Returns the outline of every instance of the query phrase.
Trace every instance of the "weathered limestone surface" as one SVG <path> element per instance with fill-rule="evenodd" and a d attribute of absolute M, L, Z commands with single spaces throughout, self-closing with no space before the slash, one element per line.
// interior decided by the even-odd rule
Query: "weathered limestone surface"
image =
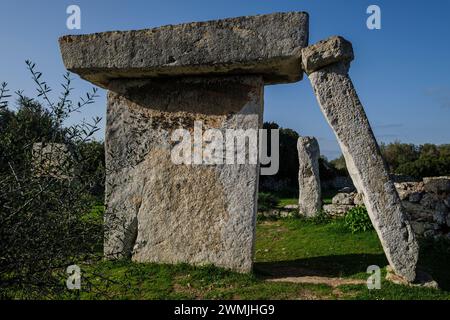
<path fill-rule="evenodd" d="M 354 205 L 354 199 L 356 195 L 355 193 L 337 193 L 332 199 L 332 204 L 352 205 Z"/>
<path fill-rule="evenodd" d="M 325 204 L 322 209 L 326 213 L 330 216 L 335 217 L 340 217 L 345 216 L 346 213 L 351 209 L 355 207 L 354 205 L 340 204 Z"/>
<path fill-rule="evenodd" d="M 107 184 L 107 199 L 105 253 L 107 257 L 130 257 L 136 261 L 145 262 L 205 264 L 209 263 L 243 272 L 251 271 L 252 266 L 256 213 L 259 166 L 255 164 L 231 165 L 177 165 L 172 162 L 170 156 L 173 144 L 170 137 L 174 129 L 184 128 L 192 132 L 195 120 L 203 121 L 203 129 L 259 129 L 262 125 L 263 97 L 263 78 L 256 76 L 241 77 L 196 78 L 145 80 L 116 80 L 110 84 L 115 92 L 109 92 L 108 97 L 106 140 Z"/>
<path fill-rule="evenodd" d="M 299 213 L 309 217 L 315 216 L 321 209 L 322 204 L 321 199 L 321 189 L 319 171 L 319 163 L 320 151 L 318 141 L 313 137 L 299 137 L 297 145 L 299 160 Z"/>
<path fill-rule="evenodd" d="M 335 36 L 319 42 L 313 45 L 307 47 L 302 50 L 302 62 L 305 72 L 309 74 L 321 68 L 336 62 L 349 62 L 353 60 L 354 56 L 352 46 L 350 42 L 339 36 Z"/>
<path fill-rule="evenodd" d="M 38 177 L 51 177 L 59 179 L 70 179 L 73 175 L 73 162 L 72 155 L 66 145 L 62 143 L 34 143 L 32 148 L 33 166 L 33 174 Z"/>
<path fill-rule="evenodd" d="M 251 74 L 262 75 L 266 83 L 296 82 L 302 78 L 300 58 L 300 49 L 308 45 L 308 14 L 303 12 L 288 12 L 226 19 L 222 20 L 171 25 L 145 30 L 108 32 L 86 35 L 62 36 L 59 41 L 65 67 L 101 87 L 108 87 L 111 79 L 122 78 L 144 78 L 165 76 L 222 75 Z"/>
<path fill-rule="evenodd" d="M 389 262 L 397 274 L 403 277 L 408 281 L 413 281 L 416 275 L 416 265 L 418 257 L 418 245 L 393 183 L 390 179 L 378 146 L 359 98 L 348 75 L 349 64 L 347 55 L 342 60 L 326 66 L 321 63 L 317 63 L 320 69 L 310 71 L 309 77 L 318 101 L 325 116 L 336 135 L 346 161 L 347 167 L 357 189 L 359 193 L 364 193 L 364 201 L 370 217 L 379 237 Z M 335 39 L 320 44 L 324 49 L 328 47 L 327 43 L 343 43 Z M 335 50 L 337 52 L 346 50 Z"/>
<path fill-rule="evenodd" d="M 442 176 L 444 177 L 427 177 L 423 179 L 425 191 L 430 192 L 436 193 L 437 194 L 446 193 L 450 193 L 450 177 L 446 176 Z"/>

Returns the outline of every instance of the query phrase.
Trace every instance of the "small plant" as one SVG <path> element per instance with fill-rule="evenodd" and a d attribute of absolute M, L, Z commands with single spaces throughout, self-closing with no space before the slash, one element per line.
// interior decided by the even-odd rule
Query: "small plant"
<path fill-rule="evenodd" d="M 317 212 L 317 213 L 314 217 L 310 218 L 310 221 L 314 224 L 318 225 L 322 224 L 326 224 L 330 222 L 331 218 L 325 211 L 321 210 Z"/>
<path fill-rule="evenodd" d="M 280 201 L 278 197 L 270 193 L 259 193 L 258 196 L 258 210 L 261 211 L 267 211 L 271 209 L 276 207 Z"/>
<path fill-rule="evenodd" d="M 373 230 L 373 226 L 367 211 L 365 207 L 357 206 L 357 207 L 350 209 L 347 213 L 344 220 L 346 228 L 353 233 L 369 231 L 368 230 Z"/>

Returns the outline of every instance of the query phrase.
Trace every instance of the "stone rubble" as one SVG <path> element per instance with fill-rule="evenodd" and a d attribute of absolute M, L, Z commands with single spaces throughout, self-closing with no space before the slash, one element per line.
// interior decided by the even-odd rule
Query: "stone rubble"
<path fill-rule="evenodd" d="M 450 177 L 425 177 L 423 181 L 398 183 L 395 184 L 398 191 L 401 196 L 402 203 L 410 217 L 414 231 L 419 236 L 436 238 L 446 238 L 450 239 L 450 203 L 447 201 L 450 196 Z"/>
<path fill-rule="evenodd" d="M 413 230 L 418 237 L 446 238 L 450 239 L 450 204 L 448 200 L 450 196 L 450 177 L 427 177 L 422 180 L 424 181 L 395 183 L 395 187 L 402 201 L 402 205 L 409 217 Z M 359 205 L 363 205 L 359 200 L 363 195 L 352 191 L 352 193 L 338 193 L 332 199 L 332 204 L 324 205 L 323 210 L 331 216 L 336 217 L 344 216 L 349 210 Z"/>
<path fill-rule="evenodd" d="M 74 159 L 67 145 L 60 143 L 34 143 L 32 149 L 33 175 L 37 177 L 51 177 L 62 180 L 72 179 L 74 174 Z"/>

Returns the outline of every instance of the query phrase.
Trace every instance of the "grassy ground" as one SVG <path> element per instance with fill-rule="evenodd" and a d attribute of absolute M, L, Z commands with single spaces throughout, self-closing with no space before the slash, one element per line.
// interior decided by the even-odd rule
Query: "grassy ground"
<path fill-rule="evenodd" d="M 297 205 L 298 203 L 298 199 L 296 198 L 281 198 L 278 204 L 278 207 L 281 208 L 282 208 L 287 205 Z"/>
<path fill-rule="evenodd" d="M 187 265 L 175 265 L 138 264 L 130 262 L 105 262 L 83 267 L 83 290 L 75 295 L 64 298 L 101 299 L 450 299 L 450 279 L 446 274 L 450 263 L 450 255 L 446 246 L 436 243 L 426 243 L 422 245 L 421 265 L 439 281 L 443 290 L 409 287 L 392 284 L 384 280 L 384 267 L 387 263 L 376 235 L 373 231 L 355 234 L 351 234 L 345 228 L 341 219 L 324 224 L 316 224 L 310 221 L 295 219 L 284 219 L 275 221 L 258 221 L 254 274 L 247 275 L 239 274 L 209 266 L 195 268 Z M 364 284 L 350 285 L 309 284 L 270 282 L 266 280 L 275 277 L 294 277 L 307 275 L 325 277 L 340 277 L 346 279 L 367 279 L 366 268 L 375 264 L 383 268 L 383 277 L 381 290 L 368 290 Z"/>
<path fill-rule="evenodd" d="M 285 207 L 283 206 L 289 205 L 298 204 L 298 195 L 286 197 L 282 195 L 278 195 L 280 199 L 278 206 L 280 208 Z M 326 190 L 322 192 L 322 198 L 323 204 L 331 204 L 332 200 L 332 198 L 336 195 L 337 191 L 335 190 Z"/>

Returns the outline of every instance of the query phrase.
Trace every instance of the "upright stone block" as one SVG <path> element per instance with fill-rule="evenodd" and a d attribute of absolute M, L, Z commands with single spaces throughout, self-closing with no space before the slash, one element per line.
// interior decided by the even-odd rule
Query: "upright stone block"
<path fill-rule="evenodd" d="M 226 129 L 239 129 L 237 139 L 245 138 L 245 129 L 257 130 L 262 127 L 263 97 L 263 85 L 299 81 L 302 76 L 300 51 L 308 44 L 308 15 L 299 11 L 166 26 L 154 29 L 62 37 L 59 41 L 62 55 L 66 68 L 93 83 L 109 90 L 108 97 L 106 140 L 106 161 L 107 165 L 105 255 L 109 258 L 129 257 L 136 261 L 173 263 L 184 262 L 196 264 L 210 263 L 243 272 L 249 271 L 252 267 L 259 168 L 258 162 L 241 164 L 175 164 L 171 156 L 176 144 L 170 137 L 181 127 L 196 136 L 196 122 L 201 121 L 203 129 L 218 129 L 226 136 Z"/>
<path fill-rule="evenodd" d="M 220 165 L 184 164 L 174 164 L 171 160 L 171 153 L 176 143 L 171 138 L 173 131 L 182 128 L 188 130 L 194 139 L 194 121 L 201 121 L 203 129 L 221 129 L 224 139 L 226 129 L 257 129 L 261 127 L 263 106 L 263 82 L 260 76 L 203 79 L 199 78 L 159 81 L 148 80 L 132 82 L 119 80 L 113 84 L 116 93 L 110 92 L 108 96 L 107 127 L 106 135 L 107 195 L 105 254 L 110 257 L 131 257 L 134 261 L 174 263 L 186 262 L 194 264 L 210 263 L 240 271 L 250 271 L 252 266 L 255 226 L 258 164 L 224 164 Z"/>
<path fill-rule="evenodd" d="M 309 71 L 309 78 L 322 111 L 335 133 L 347 164 L 347 168 L 359 193 L 364 193 L 364 202 L 390 264 L 398 275 L 411 282 L 415 279 L 418 256 L 418 245 L 408 218 L 405 213 L 394 185 L 390 178 L 377 143 L 363 108 L 348 74 L 349 62 L 353 56 L 350 42 L 342 38 L 335 37 L 306 48 L 303 57 L 303 64 Z M 330 60 L 331 64 L 320 62 L 320 57 L 324 57 L 325 62 Z M 313 56 L 315 61 L 307 61 Z M 329 54 L 327 48 L 332 48 Z"/>
<path fill-rule="evenodd" d="M 299 160 L 299 213 L 308 217 L 316 216 L 321 209 L 322 205 L 321 194 L 321 188 L 319 170 L 319 165 L 320 151 L 318 141 L 313 137 L 299 137 L 297 145 Z"/>

